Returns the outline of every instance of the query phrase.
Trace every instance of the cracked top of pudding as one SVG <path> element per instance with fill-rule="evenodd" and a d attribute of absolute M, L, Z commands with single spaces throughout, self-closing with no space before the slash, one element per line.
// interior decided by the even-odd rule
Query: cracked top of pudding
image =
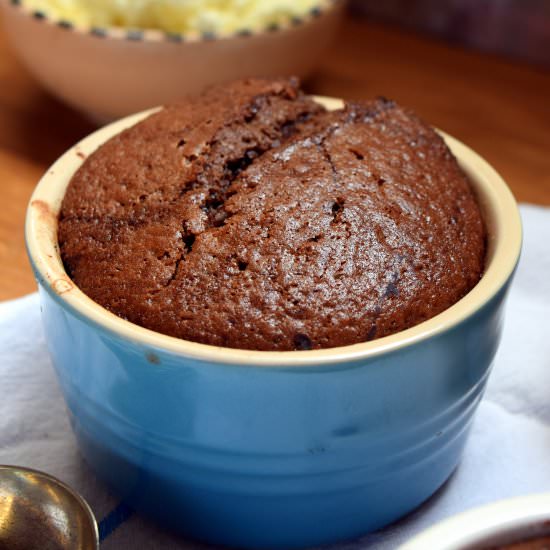
<path fill-rule="evenodd" d="M 72 177 L 59 217 L 59 247 L 67 273 L 85 294 L 118 316 L 144 327 L 179 338 L 224 347 L 278 351 L 326 348 L 367 341 L 403 330 L 436 315 L 459 300 L 479 281 L 485 262 L 485 231 L 480 212 L 466 177 L 442 139 L 412 113 L 385 99 L 347 104 L 340 110 L 327 112 L 299 90 L 297 80 L 244 80 L 211 89 L 199 96 L 165 108 L 104 143 Z"/>

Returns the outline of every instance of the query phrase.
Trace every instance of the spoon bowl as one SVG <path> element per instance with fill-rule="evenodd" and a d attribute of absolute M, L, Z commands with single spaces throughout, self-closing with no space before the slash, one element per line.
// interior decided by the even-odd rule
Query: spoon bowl
<path fill-rule="evenodd" d="M 0 548 L 8 548 L 12 550 L 95 550 L 99 549 L 97 524 L 90 508 L 81 496 L 59 480 L 45 473 L 27 468 L 12 466 L 0 466 Z"/>

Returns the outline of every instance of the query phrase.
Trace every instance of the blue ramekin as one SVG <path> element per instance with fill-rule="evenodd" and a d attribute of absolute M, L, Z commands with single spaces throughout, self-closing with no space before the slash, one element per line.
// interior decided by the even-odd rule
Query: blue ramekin
<path fill-rule="evenodd" d="M 47 341 L 82 454 L 102 478 L 133 507 L 194 538 L 221 544 L 250 548 L 297 548 L 352 538 L 387 525 L 423 502 L 445 481 L 459 462 L 474 412 L 482 396 L 501 333 L 504 301 L 521 250 L 521 225 L 517 206 L 506 184 L 484 160 L 455 139 L 444 136 L 475 189 L 489 231 L 487 269 L 477 286 L 454 306 L 418 326 L 372 342 L 318 351 L 280 352 L 244 351 L 198 344 L 158 334 L 118 318 L 87 298 L 65 274 L 57 243 L 57 217 L 66 186 L 83 159 L 107 139 L 144 116 L 143 112 L 98 130 L 60 158 L 39 182 L 29 205 L 26 226 L 27 249 L 38 282 Z"/>

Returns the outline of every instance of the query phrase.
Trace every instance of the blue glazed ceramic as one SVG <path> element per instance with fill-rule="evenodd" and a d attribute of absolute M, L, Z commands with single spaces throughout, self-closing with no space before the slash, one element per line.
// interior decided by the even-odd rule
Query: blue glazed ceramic
<path fill-rule="evenodd" d="M 197 344 L 161 335 L 119 319 L 90 300 L 69 280 L 60 261 L 56 239 L 56 218 L 66 185 L 86 153 L 143 115 L 137 115 L 101 129 L 64 155 L 43 178 L 31 200 L 27 221 L 27 246 L 39 286 L 47 340 L 79 446 L 96 472 L 135 508 L 192 537 L 219 544 L 251 548 L 297 548 L 352 538 L 386 525 L 415 508 L 441 486 L 459 462 L 475 409 L 481 399 L 500 337 L 504 299 L 519 256 L 521 237 L 519 215 L 513 198 L 498 174 L 473 152 L 447 135 L 446 140 L 471 180 L 483 209 L 490 237 L 486 272 L 478 285 L 455 306 L 416 327 L 372 342 L 320 351 L 282 352 L 251 352 Z"/>

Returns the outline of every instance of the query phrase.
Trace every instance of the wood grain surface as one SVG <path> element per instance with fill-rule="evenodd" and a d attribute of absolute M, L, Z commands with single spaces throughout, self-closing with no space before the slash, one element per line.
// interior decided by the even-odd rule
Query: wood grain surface
<path fill-rule="evenodd" d="M 384 95 L 414 109 L 426 120 L 465 142 L 487 159 L 505 178 L 519 201 L 550 205 L 550 72 L 513 61 L 452 47 L 434 40 L 350 17 L 344 24 L 338 39 L 306 86 L 311 93 L 355 99 Z M 94 124 L 50 96 L 35 83 L 14 55 L 0 29 L 0 187 L 2 194 L 0 213 L 0 300 L 12 298 L 34 291 L 35 285 L 25 253 L 23 230 L 26 205 L 36 183 L 48 166 L 69 147 L 94 129 Z"/>

